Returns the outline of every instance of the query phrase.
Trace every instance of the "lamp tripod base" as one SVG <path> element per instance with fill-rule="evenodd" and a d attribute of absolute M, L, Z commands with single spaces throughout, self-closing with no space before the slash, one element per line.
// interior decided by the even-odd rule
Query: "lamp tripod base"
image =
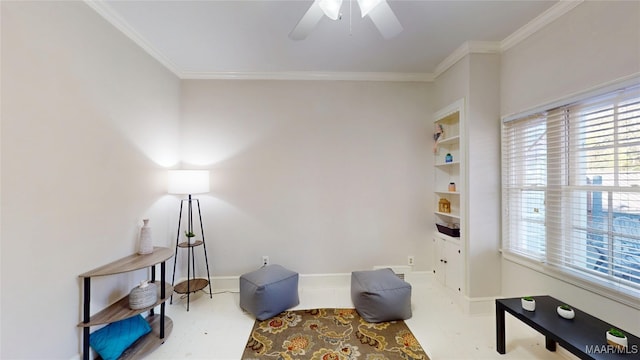
<path fill-rule="evenodd" d="M 207 253 L 202 221 L 199 199 L 193 199 L 190 194 L 188 198 L 181 201 L 175 251 L 174 264 L 174 268 L 172 280 L 172 285 L 176 293 L 182 294 L 186 294 L 187 300 L 187 311 L 189 311 L 190 299 L 190 294 L 202 290 L 208 286 L 210 298 L 212 298 L 212 291 Z M 175 279 L 176 267 L 178 260 L 178 252 L 180 248 L 187 249 L 187 279 L 174 286 Z M 207 275 L 207 279 L 201 278 L 196 278 L 195 273 L 195 258 L 194 249 L 199 246 L 203 246 Z M 192 202 L 196 202 L 200 224 L 200 229 L 202 236 L 202 240 L 189 241 L 193 239 L 193 227 Z M 186 201 L 188 204 L 187 234 L 191 234 L 192 236 L 188 237 L 188 241 L 179 242 L 180 236 L 180 230 L 182 221 L 183 205 Z M 171 294 L 170 304 L 172 304 L 173 294 Z"/>

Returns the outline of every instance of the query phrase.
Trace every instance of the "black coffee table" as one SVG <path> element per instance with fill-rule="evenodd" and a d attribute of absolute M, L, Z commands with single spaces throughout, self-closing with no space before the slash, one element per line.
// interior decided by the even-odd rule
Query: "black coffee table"
<path fill-rule="evenodd" d="M 628 339 L 628 348 L 625 352 L 616 351 L 611 347 L 607 347 L 606 338 L 606 331 L 615 326 L 603 321 L 575 308 L 575 318 L 571 320 L 564 319 L 557 314 L 557 306 L 565 304 L 559 300 L 549 296 L 534 296 L 536 303 L 536 308 L 533 313 L 522 309 L 520 298 L 496 299 L 496 320 L 497 352 L 505 355 L 505 311 L 509 313 L 545 336 L 546 348 L 550 351 L 555 351 L 557 343 L 581 359 L 622 359 L 627 360 L 640 359 L 640 339 L 627 331 L 618 328 L 626 334 Z"/>

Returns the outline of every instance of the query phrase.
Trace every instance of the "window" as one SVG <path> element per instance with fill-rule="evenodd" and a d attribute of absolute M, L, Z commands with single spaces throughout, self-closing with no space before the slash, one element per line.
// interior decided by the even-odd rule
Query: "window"
<path fill-rule="evenodd" d="M 640 86 L 636 85 L 602 95 L 590 97 L 531 115 L 504 120 L 502 132 L 503 156 L 503 251 L 520 255 L 540 262 L 545 266 L 617 289 L 623 288 L 640 299 Z"/>

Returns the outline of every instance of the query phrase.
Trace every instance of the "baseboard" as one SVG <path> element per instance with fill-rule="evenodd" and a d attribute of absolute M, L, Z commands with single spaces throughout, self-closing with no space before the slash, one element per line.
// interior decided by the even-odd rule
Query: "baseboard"
<path fill-rule="evenodd" d="M 346 287 L 350 287 L 351 273 L 330 273 L 326 274 L 299 274 L 299 288 L 327 288 Z"/>
<path fill-rule="evenodd" d="M 408 273 L 405 276 L 405 281 L 409 282 L 410 284 L 415 285 L 425 284 L 433 279 L 433 274 L 429 271 L 413 271 Z"/>
<path fill-rule="evenodd" d="M 338 287 L 346 287 L 350 286 L 350 273 L 335 273 L 331 274 L 299 274 L 299 288 Z M 212 286 L 214 292 L 228 291 L 233 292 L 239 292 L 239 276 L 217 276 L 211 278 Z"/>
<path fill-rule="evenodd" d="M 212 288 L 214 292 L 223 292 L 221 291 L 238 292 L 239 290 L 239 276 L 215 276 L 211 278 Z"/>
<path fill-rule="evenodd" d="M 299 274 L 299 288 L 333 288 L 350 287 L 351 273 L 327 273 L 323 274 Z M 492 313 L 495 308 L 495 299 L 498 297 L 469 297 L 460 295 L 451 291 L 449 294 L 465 313 L 475 315 Z M 239 292 L 239 276 L 217 276 L 211 278 L 213 292 Z M 433 281 L 433 276 L 431 272 L 425 271 L 410 271 L 405 274 L 405 280 L 414 286 L 429 283 Z M 175 282 L 177 283 L 185 279 Z M 205 288 L 205 291 L 209 289 Z"/>
<path fill-rule="evenodd" d="M 430 282 L 436 286 L 440 286 L 446 295 L 450 297 L 453 302 L 466 314 L 472 315 L 489 314 L 493 313 L 495 309 L 495 300 L 500 296 L 490 297 L 471 297 L 461 294 L 457 291 L 448 287 L 434 279 L 432 272 L 417 272 L 411 274 L 416 274 L 416 283 L 423 283 Z"/>
<path fill-rule="evenodd" d="M 351 273 L 327 273 L 323 274 L 299 274 L 299 288 L 325 288 L 350 287 Z M 239 292 L 239 276 L 215 276 L 211 277 L 212 289 L 215 293 L 224 291 Z M 409 272 L 405 274 L 405 280 L 413 285 L 418 285 L 427 282 L 431 274 L 428 272 L 416 271 L 414 272 Z M 187 279 L 186 278 L 174 281 L 178 283 Z"/>
<path fill-rule="evenodd" d="M 495 299 L 498 297 L 476 297 L 472 298 L 464 296 L 462 300 L 463 309 L 465 313 L 473 315 L 484 314 L 492 313 L 495 308 Z"/>

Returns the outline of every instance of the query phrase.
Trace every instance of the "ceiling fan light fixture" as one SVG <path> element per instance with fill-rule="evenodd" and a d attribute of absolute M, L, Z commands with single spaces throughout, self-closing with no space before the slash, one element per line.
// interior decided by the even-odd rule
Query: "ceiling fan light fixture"
<path fill-rule="evenodd" d="M 359 6 L 361 11 L 361 15 L 363 19 L 371 10 L 372 10 L 386 0 L 357 0 Z"/>
<path fill-rule="evenodd" d="M 386 0 L 357 0 L 361 11 L 362 17 L 368 16 L 381 34 L 386 40 L 394 37 L 403 31 L 403 27 Z M 325 15 L 331 19 L 336 20 L 340 18 L 340 10 L 344 0 L 314 0 L 309 8 L 288 36 L 293 40 L 301 40 L 306 38 L 322 19 Z"/>
<path fill-rule="evenodd" d="M 340 14 L 340 9 L 342 5 L 343 0 L 320 0 L 318 4 L 326 16 L 333 20 L 337 20 Z"/>

